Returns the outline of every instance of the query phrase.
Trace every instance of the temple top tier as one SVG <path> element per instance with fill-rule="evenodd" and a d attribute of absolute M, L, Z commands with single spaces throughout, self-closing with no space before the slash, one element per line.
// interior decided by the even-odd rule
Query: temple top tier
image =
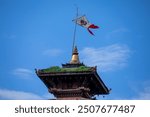
<path fill-rule="evenodd" d="M 105 95 L 109 94 L 109 90 L 104 83 L 100 77 L 97 72 L 97 67 L 90 67 L 86 66 L 82 63 L 80 63 L 78 53 L 77 47 L 74 47 L 74 49 L 72 53 L 72 57 L 70 62 L 65 64 L 62 64 L 62 67 L 56 66 L 51 67 L 49 68 L 36 70 L 36 73 L 40 79 L 41 79 L 48 89 L 49 92 L 53 94 L 58 99 L 91 99 L 96 95 Z"/>

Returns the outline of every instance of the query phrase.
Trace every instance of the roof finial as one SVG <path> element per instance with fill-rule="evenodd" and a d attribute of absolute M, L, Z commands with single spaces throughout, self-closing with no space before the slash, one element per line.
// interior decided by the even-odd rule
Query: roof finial
<path fill-rule="evenodd" d="M 72 64 L 80 64 L 78 53 L 78 51 L 77 46 L 75 46 L 72 54 L 72 58 L 70 62 Z"/>

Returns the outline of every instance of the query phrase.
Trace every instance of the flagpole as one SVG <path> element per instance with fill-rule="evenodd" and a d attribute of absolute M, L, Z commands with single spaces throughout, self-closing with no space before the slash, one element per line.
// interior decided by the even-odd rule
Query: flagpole
<path fill-rule="evenodd" d="M 75 45 L 76 32 L 77 25 L 77 21 L 76 19 L 75 21 L 75 25 L 74 30 L 73 40 L 72 51 L 72 55 L 73 53 L 73 52 Z M 76 18 L 77 20 L 78 14 L 78 7 L 76 7 L 77 12 L 76 14 Z"/>

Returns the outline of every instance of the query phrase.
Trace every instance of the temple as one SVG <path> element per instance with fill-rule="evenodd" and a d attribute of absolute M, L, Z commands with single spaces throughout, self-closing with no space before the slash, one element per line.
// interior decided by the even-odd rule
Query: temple
<path fill-rule="evenodd" d="M 95 99 L 95 96 L 98 95 L 105 95 L 109 94 L 109 90 L 104 83 L 100 77 L 97 72 L 97 68 L 96 66 L 92 67 L 87 66 L 82 63 L 80 63 L 79 56 L 79 54 L 76 46 L 75 46 L 73 51 L 71 60 L 69 63 L 63 64 L 62 63 L 62 67 L 54 66 L 46 69 L 42 69 L 36 70 L 36 73 L 37 75 L 47 87 L 49 92 L 53 94 L 58 100 L 80 100 L 89 99 L 87 100 Z"/>

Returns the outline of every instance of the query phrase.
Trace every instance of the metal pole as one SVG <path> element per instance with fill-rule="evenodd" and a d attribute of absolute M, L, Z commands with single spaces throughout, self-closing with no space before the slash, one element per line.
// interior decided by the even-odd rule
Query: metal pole
<path fill-rule="evenodd" d="M 77 6 L 77 11 L 76 15 L 75 26 L 74 31 L 73 40 L 72 51 L 72 55 L 73 53 L 73 52 L 75 45 L 76 32 L 77 24 L 78 11 L 78 7 Z"/>

